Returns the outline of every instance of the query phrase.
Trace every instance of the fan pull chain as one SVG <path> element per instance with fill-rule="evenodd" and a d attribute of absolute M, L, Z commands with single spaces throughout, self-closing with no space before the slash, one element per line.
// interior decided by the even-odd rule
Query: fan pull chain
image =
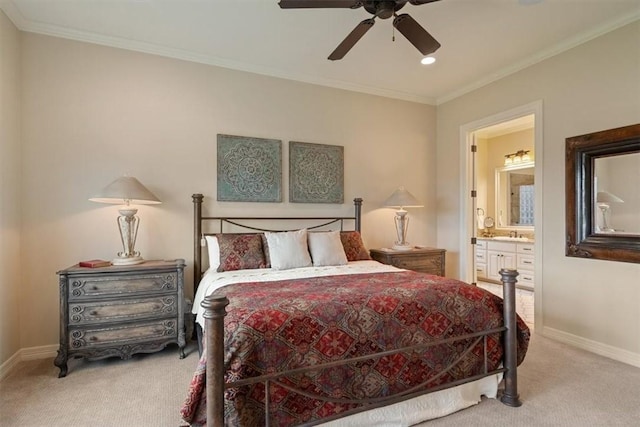
<path fill-rule="evenodd" d="M 392 42 L 395 42 L 395 28 L 396 27 L 392 26 Z"/>

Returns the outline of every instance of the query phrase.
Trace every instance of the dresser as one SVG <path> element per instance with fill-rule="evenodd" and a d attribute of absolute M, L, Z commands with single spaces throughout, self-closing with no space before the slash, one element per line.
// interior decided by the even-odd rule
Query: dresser
<path fill-rule="evenodd" d="M 410 250 L 397 250 L 382 248 L 384 249 L 372 249 L 370 252 L 371 258 L 386 265 L 392 265 L 399 268 L 443 276 L 445 275 L 445 250 L 434 248 L 414 248 Z"/>
<path fill-rule="evenodd" d="M 60 292 L 60 346 L 54 363 L 60 370 L 59 377 L 65 377 L 68 370 L 67 363 L 69 358 L 79 357 L 93 360 L 116 356 L 128 360 L 134 353 L 149 353 L 159 351 L 172 342 L 179 346 L 180 358 L 184 358 L 185 337 L 184 322 L 184 259 L 169 261 L 146 261 L 141 264 L 125 266 L 112 266 L 97 268 L 84 268 L 77 265 L 58 271 Z"/>

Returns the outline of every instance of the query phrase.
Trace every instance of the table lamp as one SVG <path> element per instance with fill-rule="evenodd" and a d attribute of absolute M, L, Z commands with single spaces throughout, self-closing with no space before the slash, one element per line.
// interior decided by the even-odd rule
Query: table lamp
<path fill-rule="evenodd" d="M 394 219 L 396 228 L 397 240 L 393 246 L 393 249 L 400 250 L 409 250 L 413 247 L 406 241 L 409 220 L 408 213 L 404 208 L 413 207 L 423 207 L 423 205 L 409 192 L 402 186 L 393 192 L 389 198 L 384 202 L 384 206 L 398 209 Z"/>
<path fill-rule="evenodd" d="M 121 237 L 123 247 L 123 251 L 118 253 L 116 258 L 111 262 L 115 265 L 125 265 L 138 264 L 144 262 L 139 252 L 135 251 L 135 244 L 140 220 L 136 215 L 137 209 L 131 206 L 131 204 L 141 205 L 146 204 L 160 204 L 161 202 L 157 197 L 135 178 L 130 176 L 125 175 L 117 179 L 104 188 L 99 194 L 89 199 L 90 201 L 113 204 L 120 204 L 125 205 L 119 208 L 119 214 L 117 221 Z"/>
<path fill-rule="evenodd" d="M 622 199 L 615 195 L 607 191 L 598 191 L 596 197 L 596 203 L 602 214 L 602 227 L 599 228 L 598 231 L 607 232 L 611 232 L 616 231 L 608 226 L 607 215 L 610 209 L 610 203 L 625 203 Z"/>

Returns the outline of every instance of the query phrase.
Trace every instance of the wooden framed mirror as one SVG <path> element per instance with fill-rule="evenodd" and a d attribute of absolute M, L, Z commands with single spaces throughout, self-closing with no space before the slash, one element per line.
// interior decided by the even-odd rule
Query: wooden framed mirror
<path fill-rule="evenodd" d="M 566 138 L 566 256 L 640 263 L 640 123 L 628 126 L 574 137 Z M 623 213 L 615 217 L 611 215 L 614 210 Z"/>

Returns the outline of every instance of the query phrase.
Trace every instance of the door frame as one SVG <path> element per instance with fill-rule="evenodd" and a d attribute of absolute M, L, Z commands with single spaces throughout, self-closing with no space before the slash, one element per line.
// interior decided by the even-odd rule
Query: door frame
<path fill-rule="evenodd" d="M 543 259 L 542 255 L 543 239 L 543 160 L 543 104 L 541 99 L 530 103 L 465 124 L 460 127 L 460 145 L 461 149 L 460 180 L 461 191 L 460 196 L 461 213 L 460 218 L 460 251 L 459 276 L 463 281 L 471 283 L 476 281 L 475 257 L 475 245 L 470 243 L 476 232 L 475 200 L 471 196 L 471 192 L 474 188 L 475 172 L 474 157 L 471 146 L 474 142 L 474 132 L 487 127 L 528 115 L 534 115 L 535 194 L 535 216 L 534 220 L 535 238 L 534 244 L 535 266 L 534 300 L 535 308 L 535 328 L 542 331 L 542 303 L 543 281 L 542 269 Z"/>

